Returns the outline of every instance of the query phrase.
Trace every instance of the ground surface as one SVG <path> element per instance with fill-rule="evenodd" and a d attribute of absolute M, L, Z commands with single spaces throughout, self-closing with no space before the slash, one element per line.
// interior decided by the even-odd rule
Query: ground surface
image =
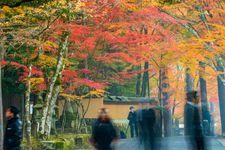
<path fill-rule="evenodd" d="M 187 146 L 187 142 L 184 137 L 172 137 L 170 138 L 158 139 L 159 148 L 156 149 L 158 150 L 188 150 Z M 127 139 L 125 140 L 120 140 L 116 147 L 116 150 L 144 150 L 142 146 L 140 145 L 138 140 L 136 139 Z M 221 142 L 221 141 L 215 138 L 207 138 L 206 142 L 207 144 L 208 149 L 206 150 L 225 150 L 225 148 Z"/>

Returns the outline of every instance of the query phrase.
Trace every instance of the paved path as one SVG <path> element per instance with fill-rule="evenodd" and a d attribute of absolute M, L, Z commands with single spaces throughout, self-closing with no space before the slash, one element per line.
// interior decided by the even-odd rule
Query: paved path
<path fill-rule="evenodd" d="M 157 140 L 159 145 L 160 145 L 158 149 L 157 147 L 157 150 L 191 150 L 187 148 L 187 143 L 184 137 L 172 137 L 170 138 L 166 138 Z M 142 146 L 139 143 L 137 139 L 128 139 L 124 140 L 120 140 L 116 147 L 116 150 L 144 150 Z M 207 144 L 208 149 L 206 150 L 225 150 L 225 148 L 217 139 L 213 138 L 207 138 L 206 142 Z"/>

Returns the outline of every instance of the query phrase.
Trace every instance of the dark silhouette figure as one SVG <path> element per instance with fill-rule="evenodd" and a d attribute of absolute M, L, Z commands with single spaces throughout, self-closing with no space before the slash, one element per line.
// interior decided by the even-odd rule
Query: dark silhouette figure
<path fill-rule="evenodd" d="M 92 131 L 92 135 L 91 142 L 96 149 L 99 150 L 112 150 L 111 144 L 112 142 L 117 140 L 117 136 L 115 128 L 112 123 L 110 118 L 107 113 L 105 108 L 101 108 L 99 116 L 96 122 L 94 123 Z"/>
<path fill-rule="evenodd" d="M 143 123 L 143 127 L 142 127 L 143 129 L 142 134 L 142 138 L 144 145 L 145 150 L 152 150 L 156 149 L 155 138 L 156 136 L 155 135 L 154 126 L 156 121 L 156 117 L 155 112 L 153 108 L 149 108 L 147 109 L 143 109 L 142 111 Z"/>
<path fill-rule="evenodd" d="M 137 111 L 137 122 L 138 132 L 140 143 L 141 145 L 143 142 L 143 135 L 142 137 L 143 133 L 143 108 L 142 104 L 139 104 L 139 108 L 140 107 Z"/>
<path fill-rule="evenodd" d="M 188 92 L 186 96 L 187 96 L 187 101 L 185 107 L 184 121 L 185 129 L 185 134 L 189 139 L 189 145 L 191 150 L 204 150 L 206 149 L 205 146 L 202 128 L 201 113 L 200 101 L 199 96 L 197 91 L 190 91 L 192 92 Z"/>
<path fill-rule="evenodd" d="M 7 122 L 5 133 L 4 140 L 4 150 L 22 150 L 20 144 L 21 146 L 22 134 L 22 123 L 19 118 L 18 113 L 19 115 L 19 110 L 15 107 L 14 106 L 10 106 L 7 110 L 5 115 L 8 121 Z"/>
<path fill-rule="evenodd" d="M 124 131 L 120 131 L 120 139 L 126 139 L 127 138 L 125 132 Z"/>
<path fill-rule="evenodd" d="M 211 115 L 208 109 L 206 108 L 208 107 L 207 104 L 203 104 L 203 108 L 205 109 L 202 109 L 203 116 L 206 118 L 203 118 L 203 124 L 202 122 L 203 130 L 203 135 L 210 136 L 211 134 L 210 127 L 211 129 L 211 122 L 212 118 L 211 120 Z"/>
<path fill-rule="evenodd" d="M 134 136 L 134 132 L 136 137 L 138 136 L 137 118 L 137 115 L 135 111 L 134 112 L 134 108 L 132 105 L 130 108 L 130 112 L 129 112 L 127 120 L 128 119 L 129 120 L 129 124 L 131 136 L 133 139 Z"/>

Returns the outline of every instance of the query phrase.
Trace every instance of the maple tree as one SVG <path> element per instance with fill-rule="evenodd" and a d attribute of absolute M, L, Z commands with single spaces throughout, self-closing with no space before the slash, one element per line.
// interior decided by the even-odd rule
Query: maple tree
<path fill-rule="evenodd" d="M 148 3 L 152 5 L 141 8 L 137 10 L 132 14 L 130 14 L 131 18 L 128 22 L 131 25 L 129 33 L 130 32 L 134 34 L 132 35 L 127 34 L 131 43 L 132 41 L 132 44 L 129 43 L 128 48 L 128 55 L 133 53 L 135 57 L 133 59 L 137 61 L 136 64 L 144 62 L 144 66 L 143 70 L 144 70 L 142 82 L 142 96 L 145 96 L 145 91 L 148 87 L 148 96 L 150 96 L 149 81 L 148 77 L 149 69 L 149 65 L 152 66 L 150 70 L 151 70 L 150 74 L 160 74 L 160 83 L 158 92 L 160 93 L 158 98 L 159 98 L 162 107 L 166 107 L 163 112 L 164 114 L 164 122 L 165 136 L 170 136 L 172 131 L 171 126 L 172 121 L 171 114 L 169 106 L 169 96 L 170 98 L 169 89 L 169 83 L 167 79 L 167 69 L 168 64 L 173 64 L 174 60 L 177 56 L 176 40 L 175 38 L 176 31 L 170 29 L 173 27 L 178 26 L 186 22 L 182 20 L 175 19 L 167 14 L 162 12 L 158 7 L 154 6 L 154 3 Z"/>
<path fill-rule="evenodd" d="M 55 41 L 58 38 L 52 36 L 61 36 L 62 23 L 58 26 L 56 26 L 58 30 L 57 30 L 54 35 L 52 33 L 53 30 L 46 30 L 50 28 L 50 26 L 55 22 L 59 23 L 59 18 L 61 16 L 64 20 L 65 15 L 61 13 L 59 17 L 54 10 L 50 10 L 56 15 L 57 19 L 53 20 L 46 20 L 41 18 L 40 20 L 35 19 L 36 16 L 33 18 L 33 15 L 31 18 L 36 21 L 29 23 L 42 23 L 46 21 L 46 27 L 40 28 L 36 28 L 39 26 L 37 25 L 32 28 L 37 29 L 38 35 L 32 35 L 29 29 L 25 34 L 26 27 L 19 30 L 18 34 L 13 34 L 13 38 L 16 48 L 20 44 L 24 45 L 25 43 L 33 46 L 27 49 L 25 55 L 28 55 L 28 57 L 24 56 L 19 50 L 14 51 L 14 53 L 17 53 L 17 59 L 20 58 L 20 63 L 12 62 L 8 63 L 8 65 L 13 65 L 17 68 L 22 68 L 22 75 L 20 79 L 22 82 L 22 79 L 28 80 L 28 68 L 29 64 L 31 63 L 36 66 L 34 69 L 37 68 L 38 75 L 33 74 L 33 76 L 40 77 L 38 78 L 44 82 L 40 82 L 39 86 L 42 86 L 41 90 L 50 92 L 47 101 L 46 106 L 42 109 L 50 112 L 42 117 L 49 117 L 48 123 L 51 122 L 51 112 L 54 107 L 54 102 L 49 102 L 57 99 L 51 100 L 53 92 L 55 92 L 56 98 L 61 87 L 56 85 L 57 90 L 53 87 L 56 82 L 59 74 L 63 71 L 62 66 L 64 69 L 64 64 L 61 64 L 61 61 L 64 61 L 66 54 L 67 56 L 65 49 L 68 49 L 68 45 L 64 43 L 58 45 Z M 24 11 L 22 8 L 10 8 L 6 6 L 2 8 L 6 15 L 9 13 L 15 12 L 15 16 L 12 16 L 18 20 L 12 20 L 11 25 L 19 23 L 23 25 L 23 22 L 20 22 L 20 19 L 28 19 L 23 17 L 24 13 L 29 13 L 32 8 L 26 7 Z M 92 81 L 84 80 L 83 84 L 86 86 L 92 86 L 92 88 L 95 88 Z M 26 34 L 35 37 L 31 41 Z M 55 72 L 50 70 L 53 69 L 53 71 L 55 66 L 59 70 Z M 48 44 L 44 41 L 46 37 L 47 35 L 47 39 L 51 39 L 51 41 L 47 40 Z M 65 65 L 70 65 L 73 63 L 68 61 Z M 58 6 L 58 3 L 53 3 L 52 6 Z M 55 49 L 59 49 L 59 52 L 54 53 Z M 47 130 L 48 134 L 50 133 L 50 126 Z M 43 6 L 38 10 L 45 11 L 45 10 L 41 8 L 46 6 Z M 48 16 L 50 12 L 46 12 L 46 17 Z M 46 55 L 46 53 L 50 53 L 54 55 Z M 54 58 L 58 54 L 58 60 Z M 31 59 L 22 59 L 25 58 L 29 58 L 31 55 Z M 2 65 L 8 62 L 4 61 L 6 62 L 2 62 Z M 42 127 L 42 130 L 47 129 L 44 127 Z M 40 12 L 36 11 L 38 16 Z M 66 40 L 68 36 L 68 33 L 65 38 Z M 21 41 L 21 37 L 25 38 Z M 27 96 L 28 100 L 29 104 L 29 96 Z M 43 123 L 42 122 L 43 126 L 47 123 Z M 18 41 L 15 40 L 20 37 Z M 5 34 L 4 30 L 2 34 Z M 51 36 L 48 36 L 49 32 Z M 67 42 L 62 40 L 61 42 Z M 13 59 L 13 55 L 12 57 L 9 59 Z M 29 77 L 33 81 L 32 77 Z M 10 53 L 8 56 L 10 57 Z M 43 92 L 39 91 L 37 92 Z M 29 105 L 26 106 L 29 107 Z M 45 69 L 50 69 L 48 70 Z"/>
<path fill-rule="evenodd" d="M 198 18 L 199 22 L 196 22 L 194 27 L 196 32 L 199 37 L 197 36 L 192 40 L 196 41 L 195 44 L 190 44 L 191 47 L 201 50 L 199 54 L 201 54 L 202 55 L 198 58 L 201 60 L 205 59 L 204 60 L 208 65 L 205 67 L 212 67 L 212 69 L 207 69 L 210 70 L 207 74 L 214 74 L 214 77 L 218 76 L 217 83 L 218 81 L 218 89 L 221 93 L 222 88 L 223 89 L 221 80 L 223 75 L 219 75 L 217 75 L 221 73 L 223 66 L 223 59 L 220 57 L 224 55 L 224 52 L 216 48 L 218 46 L 221 48 L 220 46 L 216 44 L 218 40 L 217 41 L 217 36 L 219 36 L 218 32 L 220 32 L 222 28 L 216 28 L 219 26 L 223 27 L 223 19 L 219 17 L 223 14 L 222 8 L 224 4 L 224 2 L 220 1 L 202 1 L 204 2 L 199 2 L 198 5 L 197 10 L 193 7 L 192 11 L 199 12 Z M 223 122 L 223 103 L 223 98 L 219 93 L 221 117 L 222 122 Z M 208 95 L 211 97 L 216 97 L 217 92 L 213 92 L 215 93 Z M 224 132 L 224 123 L 222 123 L 222 133 Z M 215 77 L 214 79 L 216 82 Z M 194 6 L 194 4 L 191 5 Z M 213 80 L 208 80 L 211 81 Z"/>

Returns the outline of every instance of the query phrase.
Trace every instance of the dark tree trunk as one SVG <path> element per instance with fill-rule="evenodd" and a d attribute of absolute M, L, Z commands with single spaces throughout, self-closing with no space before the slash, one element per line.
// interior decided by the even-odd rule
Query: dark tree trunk
<path fill-rule="evenodd" d="M 162 98 L 164 110 L 163 113 L 164 129 L 164 136 L 167 137 L 172 135 L 172 121 L 171 110 L 167 107 L 169 98 L 170 96 L 168 92 L 169 85 L 168 81 L 166 68 L 162 69 Z"/>
<path fill-rule="evenodd" d="M 211 119 L 211 127 L 210 125 L 211 129 L 210 127 L 211 135 L 211 136 L 215 136 L 215 120 L 213 116 Z M 210 102 L 210 111 L 213 115 L 214 113 L 214 103 L 212 102 Z"/>
<path fill-rule="evenodd" d="M 137 80 L 136 85 L 136 96 L 140 96 L 141 90 L 141 65 L 139 65 L 138 68 Z"/>
<path fill-rule="evenodd" d="M 201 98 L 202 114 L 202 120 L 204 121 L 208 121 L 208 126 L 207 130 L 206 127 L 204 127 L 207 132 L 208 135 L 210 132 L 210 124 L 211 122 L 209 109 L 207 95 L 207 86 L 206 81 L 204 75 L 205 77 L 205 64 L 202 62 L 199 63 L 200 69 L 200 92 Z"/>
<path fill-rule="evenodd" d="M 187 93 L 188 92 L 189 92 L 193 90 L 193 79 L 190 73 L 190 69 L 188 67 L 186 70 L 185 76 L 186 75 L 185 81 L 186 85 L 185 89 Z"/>
<path fill-rule="evenodd" d="M 205 77 L 205 64 L 201 62 L 200 63 L 200 90 L 201 94 L 200 92 L 201 96 L 201 101 L 203 104 L 207 103 L 207 88 L 206 81 L 204 75 Z"/>
<path fill-rule="evenodd" d="M 1 67 L 2 67 L 0 63 L 0 149 L 3 149 L 3 140 L 4 136 L 3 132 L 4 132 L 3 126 L 4 122 L 3 121 L 3 107 L 2 92 L 2 81 L 1 83 L 2 79 L 2 71 Z M 2 56 L 0 53 L 0 62 L 2 60 Z"/>
<path fill-rule="evenodd" d="M 158 97 L 160 105 L 160 108 L 164 108 L 163 107 L 162 98 L 162 83 L 161 85 L 162 81 L 162 69 L 160 69 L 159 74 L 159 78 L 158 89 L 159 93 L 158 91 Z M 160 134 L 162 137 L 163 129 L 163 113 L 162 109 L 160 109 L 160 128 L 161 130 L 160 129 L 161 134 Z"/>
<path fill-rule="evenodd" d="M 147 92 L 149 99 L 150 97 L 150 82 L 149 84 L 150 80 L 149 82 L 149 75 L 148 77 L 147 88 Z"/>
<path fill-rule="evenodd" d="M 3 76 L 2 72 L 2 70 L 3 72 L 2 67 L 0 63 L 0 150 L 4 149 L 3 148 L 4 134 L 4 129 L 3 124 L 4 126 L 4 122 L 3 115 L 4 117 L 3 113 L 4 115 L 3 108 L 3 98 L 2 87 L 3 89 L 2 84 L 2 74 Z M 4 60 L 5 50 L 4 48 L 0 46 L 0 61 Z"/>
<path fill-rule="evenodd" d="M 221 81 L 221 77 L 218 76 L 217 78 L 218 86 L 218 94 L 219 98 L 220 110 L 221 123 L 222 131 L 222 135 L 225 135 L 225 86 L 222 80 Z M 224 79 L 224 74 L 223 77 Z"/>
<path fill-rule="evenodd" d="M 222 75 L 218 75 L 217 77 L 218 87 L 218 93 L 220 110 L 221 124 L 222 131 L 222 135 L 225 135 L 225 82 L 223 80 L 225 79 L 225 75 L 223 73 Z M 221 71 L 222 72 L 224 71 L 223 68 L 219 62 L 217 65 L 217 71 Z"/>
<path fill-rule="evenodd" d="M 142 83 L 141 95 L 142 97 L 146 97 L 146 93 L 148 93 L 148 97 L 150 97 L 150 93 L 149 80 L 149 62 L 146 61 L 144 64 L 144 71 Z M 143 26 L 142 30 L 141 28 L 141 33 L 144 34 L 148 34 L 148 29 Z"/>
<path fill-rule="evenodd" d="M 142 97 L 146 97 L 146 93 L 148 93 L 149 98 L 150 96 L 149 81 L 149 70 L 148 72 L 149 67 L 149 63 L 147 62 L 145 62 L 144 67 L 144 72 L 143 76 L 142 85 L 141 95 Z"/>

